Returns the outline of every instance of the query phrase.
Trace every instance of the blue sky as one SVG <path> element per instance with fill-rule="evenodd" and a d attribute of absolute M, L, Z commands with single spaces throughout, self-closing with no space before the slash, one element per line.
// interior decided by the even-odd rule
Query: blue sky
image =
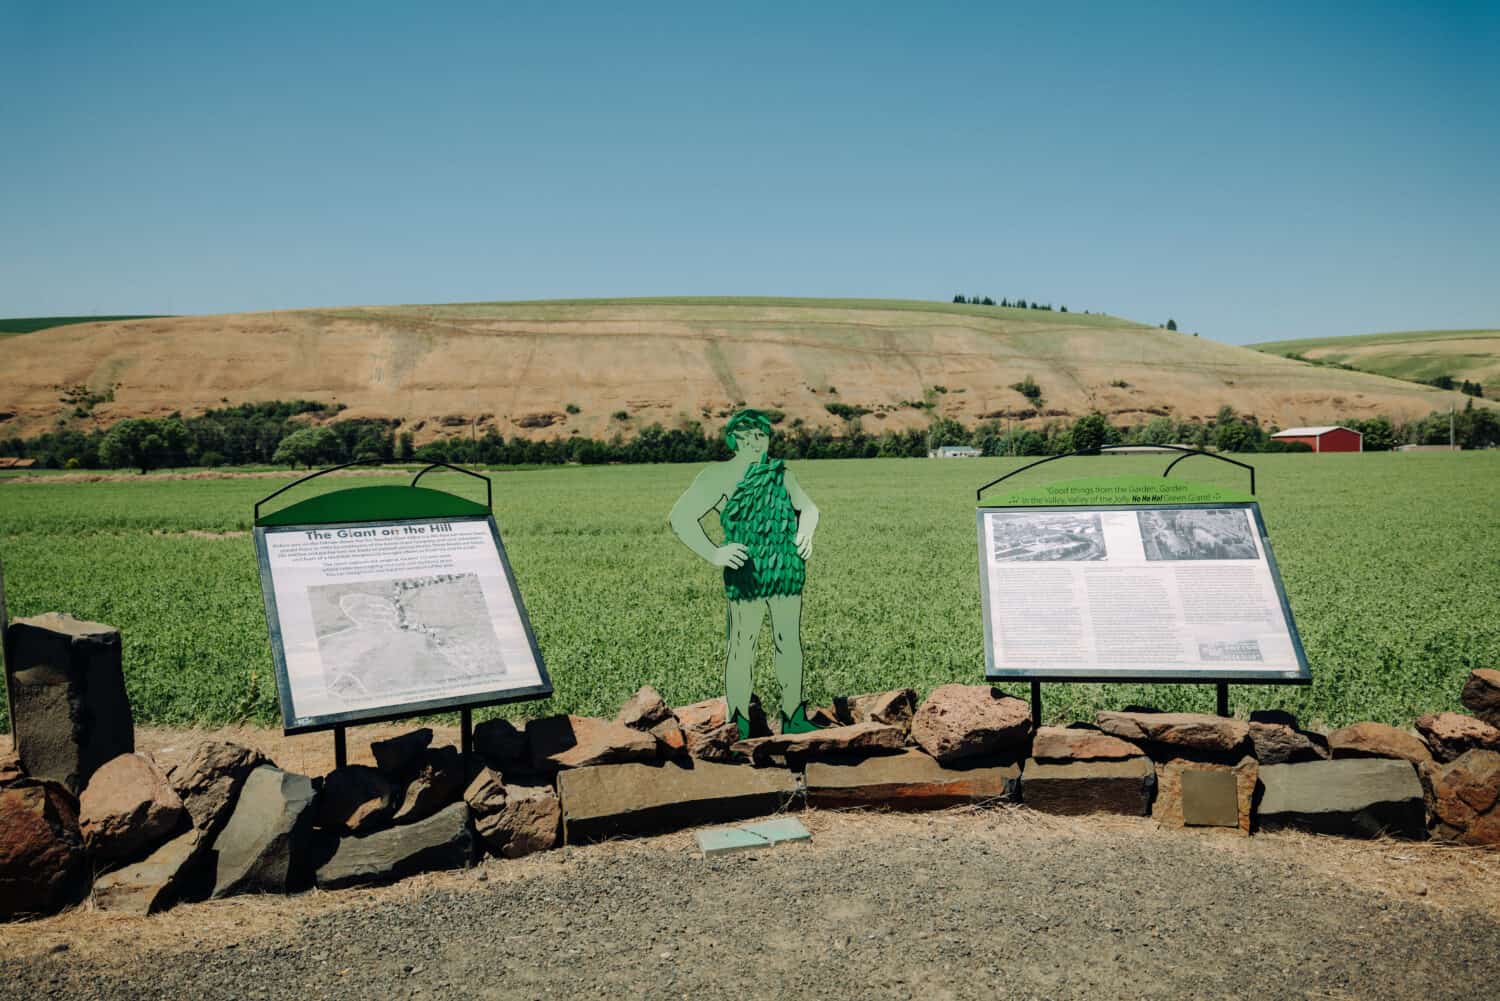
<path fill-rule="evenodd" d="M 956 292 L 1036 299 L 1180 326 L 1231 342 L 1396 329 L 1497 326 L 1500 312 L 1500 5 L 1272 4 L 1086 5 L 921 4 L 885 11 L 868 4 L 617 4 L 351 5 L 87 4 L 0 0 L 0 214 L 5 230 L 0 316 L 127 312 L 221 312 L 323 305 L 597 296 L 731 294 L 948 298 Z"/>

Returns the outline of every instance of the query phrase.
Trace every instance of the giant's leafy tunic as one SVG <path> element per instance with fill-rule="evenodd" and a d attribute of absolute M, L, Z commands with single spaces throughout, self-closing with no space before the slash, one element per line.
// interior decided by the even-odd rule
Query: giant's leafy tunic
<path fill-rule="evenodd" d="M 805 565 L 796 548 L 797 515 L 784 484 L 785 460 L 768 458 L 750 466 L 727 501 L 720 517 L 726 543 L 739 543 L 748 550 L 748 559 L 737 569 L 724 568 L 725 591 L 729 600 L 740 601 L 801 594 L 805 579 Z"/>

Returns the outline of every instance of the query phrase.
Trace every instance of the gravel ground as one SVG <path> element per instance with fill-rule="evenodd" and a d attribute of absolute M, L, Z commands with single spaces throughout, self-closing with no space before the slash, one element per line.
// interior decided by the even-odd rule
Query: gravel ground
<path fill-rule="evenodd" d="M 1057 820 L 1013 809 L 906 816 L 807 812 L 815 843 L 711 860 L 696 858 L 689 834 L 569 849 L 515 862 L 490 861 L 474 871 L 426 876 L 384 889 L 194 904 L 148 920 L 83 911 L 0 930 L 0 998 L 690 998 L 696 1001 L 790 996 L 860 998 L 1073 998 L 1438 999 L 1492 996 L 1500 979 L 1500 854 L 1391 843 L 1360 844 L 1294 835 L 1239 836 L 1159 830 L 1148 821 Z"/>

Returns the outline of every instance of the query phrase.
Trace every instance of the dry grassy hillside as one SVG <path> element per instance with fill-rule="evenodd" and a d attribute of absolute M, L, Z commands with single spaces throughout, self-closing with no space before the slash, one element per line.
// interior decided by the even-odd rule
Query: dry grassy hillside
<path fill-rule="evenodd" d="M 1409 419 L 1466 398 L 1381 377 L 1311 365 L 1104 316 L 885 300 L 695 299 L 469 304 L 355 308 L 151 319 L 71 325 L 8 338 L 0 346 L 0 435 L 32 435 L 65 423 L 80 429 L 130 416 L 192 413 L 227 403 L 302 398 L 345 404 L 343 416 L 400 418 L 422 440 L 470 426 L 535 436 L 579 433 L 603 438 L 655 422 L 716 421 L 741 402 L 784 410 L 788 419 L 837 426 L 827 404 L 869 408 L 868 429 L 925 425 L 929 411 L 909 405 L 931 400 L 938 412 L 970 423 L 992 415 L 1031 422 L 1099 410 L 1126 424 L 1157 414 L 1210 417 L 1222 404 L 1284 426 L 1382 414 Z M 115 394 L 83 418 L 62 397 L 79 385 Z M 1042 389 L 1040 407 L 1009 386 L 1029 374 Z"/>
<path fill-rule="evenodd" d="M 1347 365 L 1360 370 L 1420 382 L 1447 375 L 1457 381 L 1468 380 L 1500 388 L 1500 330 L 1473 329 L 1469 330 L 1413 331 L 1271 342 L 1250 346 L 1258 350 L 1280 355 L 1297 354 L 1308 359 Z"/>

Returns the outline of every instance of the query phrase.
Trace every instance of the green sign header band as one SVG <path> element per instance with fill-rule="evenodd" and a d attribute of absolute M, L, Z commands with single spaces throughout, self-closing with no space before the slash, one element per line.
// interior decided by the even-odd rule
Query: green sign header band
<path fill-rule="evenodd" d="M 1083 506 L 1092 507 L 1122 505 L 1192 504 L 1254 501 L 1253 497 L 1241 491 L 1213 485 L 1148 476 L 1121 476 L 1076 479 L 1029 487 L 982 502 L 984 507 L 1041 506 Z"/>

